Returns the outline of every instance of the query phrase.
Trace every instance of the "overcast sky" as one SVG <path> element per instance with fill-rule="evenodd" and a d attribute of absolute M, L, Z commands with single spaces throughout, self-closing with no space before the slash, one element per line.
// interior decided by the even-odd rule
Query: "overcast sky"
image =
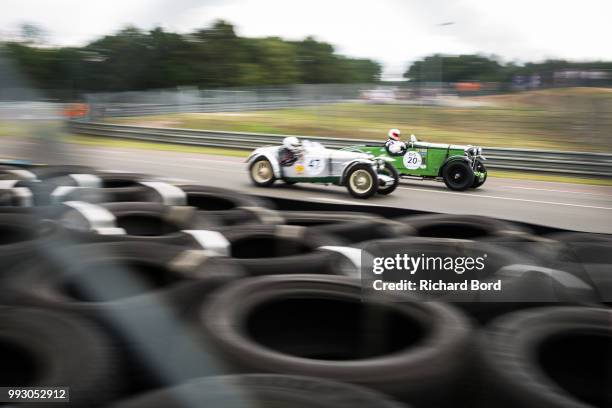
<path fill-rule="evenodd" d="M 207 26 L 219 17 L 234 24 L 240 36 L 278 36 L 290 39 L 301 39 L 308 35 L 334 44 L 338 52 L 351 56 L 372 58 L 384 64 L 386 78 L 399 77 L 410 62 L 435 52 L 496 54 L 506 60 L 530 61 L 553 57 L 572 59 L 612 59 L 612 23 L 612 0 L 369 0 L 90 0 L 0 0 L 0 36 L 15 32 L 21 23 L 33 23 L 45 29 L 49 43 L 60 45 L 81 45 L 99 36 L 115 31 L 129 23 L 147 29 L 160 25 L 169 30 L 183 32 Z"/>

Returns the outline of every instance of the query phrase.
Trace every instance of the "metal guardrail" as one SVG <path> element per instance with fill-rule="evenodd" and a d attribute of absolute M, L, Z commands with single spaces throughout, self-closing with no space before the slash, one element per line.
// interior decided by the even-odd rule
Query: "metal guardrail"
<path fill-rule="evenodd" d="M 153 115 L 175 113 L 187 113 L 226 112 L 249 111 L 275 109 L 291 108 L 311 106 L 317 106 L 322 104 L 337 103 L 342 100 L 336 99 L 294 100 L 288 99 L 286 100 L 264 101 L 220 103 L 199 103 L 177 104 L 107 104 L 97 105 L 94 110 L 96 115 L 104 117 L 121 117 L 136 116 Z"/>
<path fill-rule="evenodd" d="M 202 146 L 238 149 L 253 149 L 257 147 L 274 144 L 280 144 L 285 135 L 199 130 L 172 128 L 160 128 L 77 121 L 69 122 L 69 127 L 72 132 L 79 134 L 136 140 Z M 556 151 L 483 147 L 483 153 L 488 160 L 487 167 L 494 169 L 542 172 L 572 175 L 612 177 L 612 154 L 580 152 L 566 152 Z M 305 136 L 298 137 L 317 141 L 330 148 L 341 148 L 361 144 L 380 144 L 381 140 L 374 140 Z"/>

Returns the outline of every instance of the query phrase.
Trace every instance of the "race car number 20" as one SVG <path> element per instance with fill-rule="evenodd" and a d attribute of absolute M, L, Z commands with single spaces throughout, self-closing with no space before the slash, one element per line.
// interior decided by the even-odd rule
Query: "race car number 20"
<path fill-rule="evenodd" d="M 403 159 L 404 167 L 412 170 L 420 168 L 422 164 L 422 158 L 420 154 L 418 152 L 414 151 L 409 151 L 404 155 Z"/>

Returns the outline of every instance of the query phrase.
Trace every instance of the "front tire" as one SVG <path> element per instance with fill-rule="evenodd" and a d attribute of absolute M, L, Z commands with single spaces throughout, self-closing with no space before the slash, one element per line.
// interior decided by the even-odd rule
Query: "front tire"
<path fill-rule="evenodd" d="M 483 161 L 477 160 L 476 161 L 476 165 L 475 167 L 478 172 L 484 173 L 484 178 L 481 180 L 475 177 L 474 181 L 471 187 L 473 188 L 477 188 L 483 185 L 485 182 L 487 178 L 487 172 L 486 168 L 482 162 Z"/>
<path fill-rule="evenodd" d="M 371 197 L 377 192 L 379 187 L 378 182 L 378 176 L 369 164 L 355 164 L 349 171 L 346 178 L 346 186 L 350 194 L 354 197 L 364 199 Z"/>
<path fill-rule="evenodd" d="M 473 185 L 475 176 L 471 167 L 465 161 L 453 161 L 444 166 L 442 174 L 444 182 L 449 189 L 457 191 L 463 191 L 469 188 Z"/>
<path fill-rule="evenodd" d="M 260 157 L 253 161 L 249 168 L 249 173 L 251 180 L 256 186 L 263 187 L 267 187 L 272 185 L 275 180 L 274 173 L 271 162 L 264 157 Z"/>
<path fill-rule="evenodd" d="M 389 163 L 385 163 L 385 168 L 380 172 L 391 177 L 394 179 L 394 183 L 392 185 L 383 187 L 379 187 L 378 194 L 385 195 L 391 194 L 395 190 L 399 184 L 399 175 L 397 171 L 394 166 Z"/>

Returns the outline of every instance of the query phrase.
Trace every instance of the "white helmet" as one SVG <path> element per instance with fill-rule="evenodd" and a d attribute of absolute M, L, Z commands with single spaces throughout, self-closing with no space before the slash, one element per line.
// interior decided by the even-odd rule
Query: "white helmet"
<path fill-rule="evenodd" d="M 388 135 L 389 139 L 396 140 L 394 141 L 398 141 L 402 140 L 400 138 L 401 133 L 399 129 L 395 129 L 395 128 L 389 130 Z"/>
<path fill-rule="evenodd" d="M 293 136 L 290 136 L 283 139 L 283 146 L 289 150 L 293 152 L 299 151 L 301 147 L 301 143 L 298 138 Z"/>

